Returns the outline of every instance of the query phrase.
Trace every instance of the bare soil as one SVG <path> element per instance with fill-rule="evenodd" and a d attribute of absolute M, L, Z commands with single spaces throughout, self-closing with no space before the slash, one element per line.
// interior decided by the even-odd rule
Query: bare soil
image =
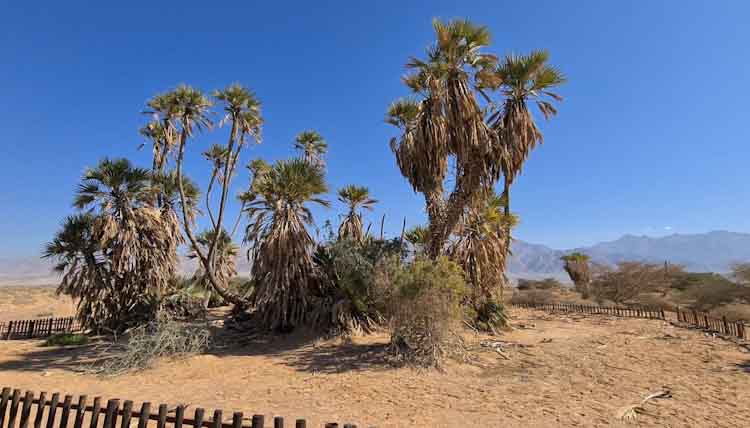
<path fill-rule="evenodd" d="M 246 338 L 207 354 L 174 361 L 160 361 L 155 367 L 135 374 L 106 378 L 80 372 L 96 357 L 93 348 L 62 349 L 40 347 L 40 341 L 0 341 L 0 385 L 33 390 L 171 404 L 190 404 L 189 414 L 194 407 L 223 408 L 225 417 L 236 409 L 250 414 L 281 415 L 288 419 L 303 417 L 317 427 L 326 422 L 354 422 L 359 426 L 398 427 L 408 426 L 441 427 L 471 426 L 558 427 L 642 426 L 647 427 L 750 427 L 750 353 L 745 347 L 696 331 L 675 327 L 664 321 L 625 319 L 591 316 L 551 314 L 530 310 L 512 309 L 513 330 L 496 337 L 464 332 L 470 348 L 471 361 L 450 361 L 443 372 L 395 368 L 385 363 L 387 333 L 349 339 L 317 340 L 303 333 L 269 340 Z M 668 387 L 673 397 L 651 401 L 645 405 L 646 412 L 627 425 L 616 417 L 624 406 L 636 404 L 648 394 Z M 489 341 L 500 342 L 501 353 L 480 344 Z"/>
<path fill-rule="evenodd" d="M 6 321 L 39 318 L 56 317 L 66 317 L 75 314 L 75 306 L 73 301 L 66 296 L 58 296 L 55 292 L 55 287 L 51 286 L 37 286 L 33 287 L 17 286 L 0 286 L 0 322 Z"/>

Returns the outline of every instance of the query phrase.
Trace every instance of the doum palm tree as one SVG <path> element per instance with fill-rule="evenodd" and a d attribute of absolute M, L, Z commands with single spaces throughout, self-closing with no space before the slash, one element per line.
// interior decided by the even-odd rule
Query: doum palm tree
<path fill-rule="evenodd" d="M 305 323 L 309 309 L 310 287 L 315 283 L 313 256 L 315 244 L 307 229 L 315 223 L 308 205 L 315 204 L 328 207 L 329 203 L 320 197 L 328 190 L 321 169 L 297 158 L 286 161 L 278 161 L 270 168 L 255 176 L 249 192 L 242 197 L 246 200 L 249 222 L 245 235 L 245 242 L 250 245 L 249 256 L 253 260 L 251 274 L 255 286 L 252 298 L 260 324 L 269 330 L 288 330 Z"/>
<path fill-rule="evenodd" d="M 499 64 L 494 74 L 495 79 L 488 80 L 487 86 L 500 92 L 504 99 L 501 106 L 489 119 L 490 125 L 497 133 L 506 153 L 502 163 L 504 179 L 503 195 L 504 201 L 504 214 L 510 216 L 510 187 L 537 143 L 543 143 L 543 135 L 537 126 L 527 104 L 535 103 L 546 120 L 558 113 L 551 100 L 562 101 L 562 97 L 551 90 L 565 83 L 566 79 L 558 69 L 548 64 L 549 53 L 543 49 L 526 55 L 507 55 Z M 506 239 L 511 240 L 509 231 L 506 231 Z M 510 250 L 510 242 L 505 246 Z"/>
<path fill-rule="evenodd" d="M 338 230 L 339 239 L 351 239 L 357 242 L 363 242 L 365 238 L 362 217 L 360 210 L 364 209 L 372 211 L 374 206 L 378 201 L 370 197 L 368 188 L 363 186 L 349 185 L 338 190 L 338 200 L 347 205 L 348 211 Z"/>
<path fill-rule="evenodd" d="M 311 165 L 322 168 L 326 165 L 323 157 L 327 151 L 327 144 L 321 135 L 317 131 L 311 130 L 306 130 L 297 135 L 294 146 L 294 148 L 302 152 L 302 158 Z"/>

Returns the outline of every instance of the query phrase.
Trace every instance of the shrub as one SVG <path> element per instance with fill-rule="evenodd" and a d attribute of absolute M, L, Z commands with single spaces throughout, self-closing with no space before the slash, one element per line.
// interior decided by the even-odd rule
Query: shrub
<path fill-rule="evenodd" d="M 105 350 L 105 359 L 99 366 L 91 368 L 93 372 L 105 375 L 118 375 L 150 367 L 156 359 L 163 357 L 185 357 L 203 352 L 210 347 L 210 333 L 206 325 L 199 325 L 180 322 L 162 315 L 158 320 L 138 327 L 131 330 L 125 343 Z"/>
<path fill-rule="evenodd" d="M 453 352 L 454 346 L 450 331 L 461 317 L 461 309 L 460 304 L 467 291 L 463 271 L 457 264 L 444 257 L 434 261 L 419 258 L 399 268 L 392 263 L 386 267 L 385 275 L 390 279 L 389 302 L 391 333 L 391 350 L 397 361 L 421 367 L 440 367 L 444 358 Z"/>
<path fill-rule="evenodd" d="M 528 304 L 532 303 L 543 304 L 551 303 L 556 300 L 555 296 L 551 290 L 536 290 L 532 289 L 527 291 L 516 291 L 513 295 L 511 299 L 511 303 L 518 304 Z"/>
<path fill-rule="evenodd" d="M 375 289 L 376 266 L 390 258 L 400 261 L 403 256 L 399 240 L 366 240 L 362 242 L 346 239 L 342 239 L 319 246 L 314 256 L 314 260 L 321 280 L 318 292 L 311 296 L 311 323 L 332 333 L 369 332 L 384 321 L 384 306 L 385 302 Z"/>
<path fill-rule="evenodd" d="M 88 344 L 89 340 L 88 336 L 82 334 L 66 333 L 61 333 L 53 335 L 46 339 L 42 346 L 48 347 L 53 346 L 80 346 Z"/>
<path fill-rule="evenodd" d="M 518 279 L 518 283 L 516 288 L 519 290 L 528 290 L 535 289 L 539 290 L 554 289 L 562 289 L 563 287 L 561 282 L 554 278 L 550 277 L 542 280 Z"/>
<path fill-rule="evenodd" d="M 474 307 L 469 307 L 467 311 L 469 322 L 473 327 L 480 331 L 490 332 L 496 334 L 499 330 L 508 327 L 508 317 L 503 303 L 496 299 L 488 299 L 481 302 Z"/>

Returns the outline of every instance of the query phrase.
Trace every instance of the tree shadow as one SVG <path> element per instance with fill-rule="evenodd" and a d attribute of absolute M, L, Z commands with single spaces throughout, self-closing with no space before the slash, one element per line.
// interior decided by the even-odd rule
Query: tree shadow
<path fill-rule="evenodd" d="M 5 371 L 42 372 L 54 369 L 64 370 L 74 372 L 84 372 L 87 368 L 101 360 L 106 358 L 96 344 L 92 344 L 74 347 L 44 347 L 38 346 L 28 350 L 28 352 L 17 354 L 16 359 L 5 361 L 0 361 L 0 372 Z"/>
<path fill-rule="evenodd" d="M 388 344 L 383 341 L 374 341 L 368 337 L 367 343 L 358 343 L 348 338 L 326 338 L 318 332 L 307 330 L 299 330 L 290 334 L 280 335 L 251 333 L 232 343 L 227 343 L 227 336 L 223 338 L 224 346 L 220 346 L 209 353 L 218 357 L 237 356 L 263 356 L 279 358 L 284 364 L 299 371 L 331 374 L 362 370 L 383 370 L 391 367 L 387 360 L 387 350 Z"/>

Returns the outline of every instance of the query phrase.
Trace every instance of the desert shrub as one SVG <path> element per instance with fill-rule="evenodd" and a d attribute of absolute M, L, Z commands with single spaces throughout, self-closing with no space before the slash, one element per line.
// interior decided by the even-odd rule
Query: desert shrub
<path fill-rule="evenodd" d="M 589 287 L 590 292 L 597 302 L 608 300 L 620 304 L 630 301 L 645 293 L 660 290 L 664 287 L 666 281 L 663 267 L 659 265 L 637 262 L 619 262 L 616 269 L 603 267 L 595 276 Z"/>
<path fill-rule="evenodd" d="M 331 333 L 369 332 L 384 321 L 384 299 L 376 292 L 375 277 L 376 266 L 383 261 L 390 258 L 400 261 L 403 257 L 403 251 L 398 240 L 375 240 L 371 239 L 360 241 L 342 239 L 329 242 L 319 246 L 314 256 L 314 260 L 319 272 L 321 286 L 319 290 L 311 296 L 311 320 L 312 324 L 323 328 Z"/>
<path fill-rule="evenodd" d="M 743 301 L 747 302 L 750 298 L 750 289 L 735 284 L 716 274 L 712 274 L 703 278 L 710 278 L 710 280 L 694 285 L 685 290 L 684 295 L 693 302 L 689 306 L 695 310 L 706 311 L 713 309 L 719 306 L 737 301 Z"/>
<path fill-rule="evenodd" d="M 473 306 L 467 308 L 467 314 L 468 322 L 475 328 L 480 331 L 495 333 L 508 326 L 508 316 L 502 303 L 497 299 L 487 299 Z"/>
<path fill-rule="evenodd" d="M 516 304 L 530 304 L 534 303 L 539 304 L 545 304 L 554 302 L 556 299 L 555 294 L 550 290 L 541 290 L 531 289 L 533 290 L 521 291 L 516 290 L 511 299 L 511 303 Z"/>
<path fill-rule="evenodd" d="M 53 346 L 80 346 L 88 344 L 89 340 L 88 336 L 82 334 L 66 333 L 62 333 L 60 334 L 56 334 L 49 337 L 45 340 L 42 346 L 48 347 Z"/>
<path fill-rule="evenodd" d="M 100 365 L 92 367 L 91 371 L 100 374 L 113 376 L 144 369 L 150 367 L 156 359 L 163 357 L 185 357 L 206 351 L 211 345 L 211 335 L 206 325 L 181 322 L 162 315 L 157 320 L 130 330 L 124 343 L 114 345 L 105 349 L 103 353 L 106 357 Z"/>
<path fill-rule="evenodd" d="M 399 266 L 394 262 L 384 267 L 388 279 L 380 284 L 390 283 L 390 287 L 386 287 L 386 294 L 389 299 L 389 305 L 391 333 L 391 351 L 398 362 L 421 367 L 440 367 L 443 359 L 454 351 L 454 339 L 452 329 L 461 318 L 461 302 L 466 295 L 467 291 L 463 270 L 455 263 L 444 257 L 434 261 L 419 258 L 410 263 Z"/>
<path fill-rule="evenodd" d="M 541 280 L 521 279 L 518 280 L 517 289 L 522 291 L 535 289 L 538 290 L 543 290 L 554 289 L 558 290 L 563 288 L 562 283 L 556 279 L 551 277 L 549 278 L 545 278 Z"/>

